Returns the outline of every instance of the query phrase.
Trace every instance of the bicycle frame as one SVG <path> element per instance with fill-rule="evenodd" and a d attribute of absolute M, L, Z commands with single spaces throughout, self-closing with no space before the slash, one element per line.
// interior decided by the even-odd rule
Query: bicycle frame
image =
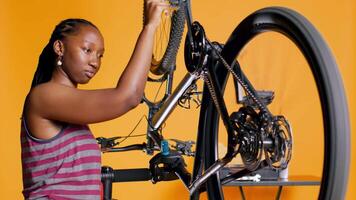
<path fill-rule="evenodd" d="M 283 113 L 293 119 L 300 131 L 309 133 L 308 126 L 314 126 L 313 119 L 317 118 L 323 122 L 316 125 L 317 133 L 324 136 L 324 154 L 323 171 L 319 195 L 319 199 L 343 199 L 347 185 L 349 152 L 349 120 L 347 104 L 342 82 L 333 55 L 317 29 L 301 14 L 288 8 L 271 6 L 257 10 L 246 17 L 237 25 L 225 44 L 209 41 L 205 35 L 204 28 L 197 22 L 193 22 L 190 7 L 190 0 L 169 0 L 173 6 L 178 5 L 179 9 L 172 16 L 171 26 L 170 31 L 167 47 L 154 49 L 166 51 L 163 56 L 155 59 L 151 67 L 151 73 L 162 77 L 155 80 L 148 76 L 148 81 L 167 83 L 164 97 L 159 102 L 152 102 L 143 96 L 143 102 L 149 106 L 147 134 L 147 143 L 137 144 L 115 148 L 120 142 L 116 143 L 114 138 L 98 138 L 102 151 L 115 152 L 137 150 L 142 150 L 152 156 L 154 151 L 160 151 L 149 160 L 149 168 L 114 170 L 110 167 L 102 166 L 102 180 L 104 187 L 104 199 L 111 199 L 112 182 L 143 181 L 150 180 L 154 183 L 162 181 L 181 179 L 189 191 L 191 200 L 199 199 L 200 192 L 206 190 L 209 199 L 224 199 L 228 194 L 222 190 L 224 184 L 265 167 L 267 171 L 286 169 L 291 158 L 293 142 L 291 126 L 288 121 L 274 105 L 283 104 L 285 96 L 297 104 L 298 92 L 304 92 L 304 88 L 299 86 L 303 79 L 295 79 L 291 86 L 299 90 L 290 95 L 283 95 L 283 100 L 278 94 L 276 103 L 267 108 L 274 98 L 274 91 L 269 91 L 270 87 L 281 94 L 277 84 L 283 82 L 281 78 L 286 74 L 277 67 L 282 73 L 271 76 L 277 83 L 270 85 L 256 85 L 260 90 L 255 90 L 243 72 L 236 59 L 238 57 L 244 61 L 241 55 L 246 45 L 254 50 L 255 46 L 247 44 L 261 34 L 269 31 L 282 34 L 297 47 L 303 55 L 312 77 L 309 81 L 314 91 L 308 100 L 319 103 L 321 110 L 315 114 L 304 108 L 306 104 L 301 104 L 300 110 L 289 112 L 289 103 Z M 201 103 L 195 153 L 190 149 L 193 143 L 171 139 L 177 144 L 171 149 L 161 133 L 162 126 L 178 104 L 184 107 L 187 100 L 191 100 L 194 94 L 199 94 L 195 82 L 199 79 L 204 79 L 204 86 Z M 172 90 L 172 86 L 175 58 L 185 22 L 188 28 L 184 49 L 185 64 L 188 71 L 176 89 Z M 223 95 L 230 75 L 233 79 L 237 106 L 226 108 Z M 227 152 L 222 159 L 219 154 L 220 133 L 227 134 Z M 244 167 L 238 171 L 232 166 L 225 166 L 239 153 Z M 195 156 L 192 174 L 186 170 L 183 155 Z M 309 120 L 295 120 L 302 113 L 308 113 Z M 220 130 L 219 121 L 223 121 L 227 133 Z M 254 70 L 250 76 L 257 78 Z M 152 56 L 162 55 L 155 51 Z M 299 75 L 306 76 L 302 69 Z M 277 114 L 273 116 L 269 108 Z M 266 70 L 270 70 L 268 65 Z M 131 132 L 126 138 L 131 136 Z"/>
<path fill-rule="evenodd" d="M 194 170 L 192 175 L 185 169 L 184 165 L 174 169 L 174 173 L 181 179 L 190 192 L 191 196 L 197 195 L 199 191 L 206 190 L 202 186 L 208 178 L 214 175 L 237 155 L 239 151 L 237 143 L 236 134 L 232 125 L 220 90 L 220 86 L 226 83 L 219 83 L 216 77 L 216 73 L 228 73 L 224 71 L 217 72 L 214 70 L 217 63 L 218 58 L 214 58 L 214 49 L 209 48 L 205 54 L 202 64 L 206 70 L 207 76 L 213 88 L 216 92 L 216 104 L 223 122 L 227 130 L 228 136 L 228 147 L 227 152 L 224 158 L 218 160 L 203 172 L 204 161 L 203 157 L 205 137 L 202 125 L 204 122 L 204 116 L 209 114 L 205 107 L 214 101 L 206 102 L 202 102 L 202 106 L 200 111 L 200 115 L 194 164 Z M 202 77 L 197 73 L 186 72 L 186 74 L 172 93 L 173 70 L 166 75 L 166 89 L 164 97 L 159 102 L 151 102 L 144 96 L 143 101 L 149 106 L 147 137 L 147 143 L 131 145 L 124 147 L 112 148 L 109 152 L 117 152 L 135 150 L 144 150 L 148 154 L 153 154 L 153 150 L 161 150 L 160 148 L 163 137 L 158 132 L 161 126 L 177 106 L 178 100 L 182 97 L 189 87 Z M 102 178 L 104 186 L 104 199 L 111 199 L 112 182 L 143 181 L 151 180 L 158 181 L 162 180 L 154 180 L 155 178 L 149 169 L 144 169 L 114 170 L 109 167 L 102 167 Z M 192 33 L 193 25 L 192 14 L 190 8 L 190 0 L 175 0 L 180 4 L 184 4 L 185 13 L 188 30 L 187 39 L 192 46 L 195 41 Z M 244 169 L 231 176 L 224 178 L 222 182 L 226 183 L 239 177 L 246 175 L 252 171 Z M 235 70 L 241 70 L 236 60 L 232 62 Z M 262 161 L 258 168 L 262 168 L 268 165 L 266 161 Z M 203 95 L 211 95 L 208 89 L 205 86 Z M 170 180 L 174 179 L 171 174 L 166 174 L 166 180 Z M 210 41 L 204 38 L 208 46 L 214 46 Z M 238 100 L 241 96 L 241 92 L 236 91 L 236 96 Z M 241 71 L 238 72 L 248 81 Z M 252 85 L 248 83 L 252 88 Z"/>

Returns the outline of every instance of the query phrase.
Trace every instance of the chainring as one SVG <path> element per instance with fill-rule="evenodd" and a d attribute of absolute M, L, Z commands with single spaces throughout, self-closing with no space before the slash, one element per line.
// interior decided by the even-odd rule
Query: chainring
<path fill-rule="evenodd" d="M 241 107 L 238 112 L 231 113 L 230 120 L 235 124 L 238 134 L 238 139 L 240 147 L 239 148 L 239 152 L 243 163 L 248 170 L 253 171 L 260 165 L 262 154 L 263 156 L 263 144 L 261 135 L 259 132 L 260 127 L 259 122 L 259 117 L 255 110 L 252 107 L 249 106 L 245 107 Z"/>

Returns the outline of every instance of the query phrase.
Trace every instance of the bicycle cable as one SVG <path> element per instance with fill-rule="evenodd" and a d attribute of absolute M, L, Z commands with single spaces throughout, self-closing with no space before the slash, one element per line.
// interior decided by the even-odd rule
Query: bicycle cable
<path fill-rule="evenodd" d="M 154 98 L 153 102 L 155 102 L 160 91 L 163 84 L 163 82 L 161 82 L 159 88 L 158 88 Z"/>
<path fill-rule="evenodd" d="M 122 143 L 128 138 L 133 137 L 137 137 L 144 136 L 147 134 L 132 135 L 132 134 L 136 129 L 143 119 L 144 117 L 148 123 L 148 120 L 146 115 L 143 115 L 132 130 L 127 136 L 122 137 L 123 139 L 121 141 L 117 142 L 117 145 Z"/>

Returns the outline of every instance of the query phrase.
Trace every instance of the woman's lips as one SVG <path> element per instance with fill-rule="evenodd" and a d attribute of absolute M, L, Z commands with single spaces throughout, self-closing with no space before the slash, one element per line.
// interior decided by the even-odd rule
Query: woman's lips
<path fill-rule="evenodd" d="M 85 75 L 89 78 L 91 78 L 96 74 L 94 72 L 90 71 L 85 71 Z"/>

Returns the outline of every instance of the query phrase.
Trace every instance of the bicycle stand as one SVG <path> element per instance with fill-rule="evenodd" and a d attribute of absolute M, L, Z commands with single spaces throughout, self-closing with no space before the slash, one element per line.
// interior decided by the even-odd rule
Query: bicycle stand
<path fill-rule="evenodd" d="M 189 184 L 190 180 L 190 176 L 189 172 L 185 168 L 184 161 L 180 155 L 175 153 L 171 153 L 170 155 L 163 155 L 159 153 L 152 158 L 150 162 L 150 168 L 124 169 L 114 169 L 109 166 L 103 166 L 101 169 L 101 181 L 103 185 L 103 200 L 112 200 L 112 184 L 115 182 L 149 181 L 149 180 L 155 183 L 162 181 L 167 181 L 176 180 L 180 178 L 175 174 L 178 174 L 184 182 L 185 184 Z M 158 166 L 163 163 L 163 167 Z"/>

